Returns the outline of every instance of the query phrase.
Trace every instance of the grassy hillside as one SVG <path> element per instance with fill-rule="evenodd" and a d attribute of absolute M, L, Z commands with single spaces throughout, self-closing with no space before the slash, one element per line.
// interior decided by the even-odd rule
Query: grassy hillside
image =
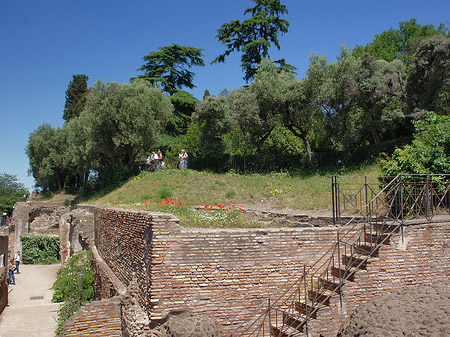
<path fill-rule="evenodd" d="M 247 205 L 262 201 L 269 201 L 273 208 L 286 208 L 302 210 L 318 210 L 331 209 L 331 181 L 330 176 L 337 172 L 324 172 L 307 175 L 284 173 L 237 175 L 233 173 L 219 174 L 207 172 L 201 172 L 190 170 L 162 170 L 150 173 L 145 172 L 132 179 L 119 188 L 105 196 L 89 200 L 90 203 L 104 205 L 118 204 L 122 207 L 132 206 L 133 208 L 151 200 L 171 198 L 179 203 L 194 205 L 213 205 L 217 203 L 221 205 Z M 376 164 L 346 171 L 344 174 L 376 176 L 379 172 L 379 168 Z"/>

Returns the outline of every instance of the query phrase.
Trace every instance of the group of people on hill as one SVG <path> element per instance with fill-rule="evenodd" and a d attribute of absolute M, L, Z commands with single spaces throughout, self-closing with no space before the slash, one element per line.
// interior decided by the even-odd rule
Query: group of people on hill
<path fill-rule="evenodd" d="M 161 151 L 159 149 L 156 154 L 154 150 L 151 155 L 146 154 L 146 157 L 143 170 L 147 171 L 153 171 L 164 168 L 165 164 L 163 160 L 163 156 Z"/>
<path fill-rule="evenodd" d="M 160 149 L 156 152 L 154 151 L 150 154 L 146 154 L 144 159 L 139 158 L 140 166 L 141 171 L 155 171 L 160 169 L 164 169 L 165 167 L 164 157 Z M 188 163 L 189 158 L 187 152 L 183 149 L 181 149 L 179 155 L 179 169 L 187 169 Z"/>
<path fill-rule="evenodd" d="M 17 254 L 14 255 L 14 258 L 10 259 L 9 263 L 8 272 L 8 277 L 7 284 L 10 285 L 15 285 L 15 277 L 14 273 L 15 271 L 18 275 L 20 273 L 19 270 L 19 266 L 21 258 L 20 253 L 18 250 Z"/>

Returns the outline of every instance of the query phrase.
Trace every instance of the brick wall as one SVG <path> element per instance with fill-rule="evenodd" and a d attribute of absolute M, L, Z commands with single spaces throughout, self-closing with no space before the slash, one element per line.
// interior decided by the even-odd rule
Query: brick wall
<path fill-rule="evenodd" d="M 155 237 L 164 239 L 169 235 L 168 228 L 177 224 L 178 219 L 172 215 L 161 213 L 140 212 L 107 208 L 97 208 L 94 212 L 94 224 L 95 242 L 99 255 L 122 283 L 127 287 L 135 276 L 138 283 L 138 293 L 137 298 L 141 306 L 151 311 L 152 303 L 150 300 L 150 286 L 152 282 L 152 254 L 151 249 L 152 245 L 152 241 Z"/>
<path fill-rule="evenodd" d="M 307 263 L 313 262 L 336 236 L 336 227 L 316 228 L 252 229 L 189 229 L 178 226 L 176 218 L 170 215 L 158 213 L 129 211 L 105 208 L 96 208 L 95 213 L 95 237 L 98 253 L 124 284 L 128 286 L 135 272 L 139 289 L 138 300 L 153 321 L 163 319 L 173 310 L 190 310 L 194 313 L 216 317 L 227 331 L 231 331 L 235 325 L 251 317 L 272 292 L 281 287 Z"/>
<path fill-rule="evenodd" d="M 231 333 L 237 325 L 252 317 L 259 308 L 263 309 L 269 295 L 274 291 L 283 287 L 302 269 L 304 264 L 311 264 L 328 248 L 336 237 L 336 227 L 306 228 L 255 229 L 191 229 L 178 226 L 176 217 L 166 214 L 102 208 L 96 208 L 95 213 L 95 239 L 99 255 L 122 283 L 128 287 L 134 275 L 138 284 L 136 298 L 153 322 L 165 318 L 171 311 L 190 310 L 194 313 L 216 317 L 227 333 Z M 336 335 L 341 323 L 353 312 L 357 305 L 384 292 L 414 284 L 433 282 L 450 275 L 450 227 L 441 223 L 407 227 L 405 231 L 406 248 L 398 243 L 399 236 L 380 250 L 380 257 L 373 260 L 368 269 L 357 273 L 355 282 L 347 284 L 344 294 L 344 308 L 340 310 L 338 297 L 332 301 L 331 310 L 321 310 L 316 321 L 311 322 L 312 337 L 321 334 L 328 336 Z"/>
<path fill-rule="evenodd" d="M 122 337 L 121 318 L 121 301 L 117 296 L 109 299 L 105 299 L 100 301 L 95 301 L 85 305 L 76 312 L 65 322 L 60 336 L 68 337 L 73 336 L 75 337 L 92 336 Z"/>

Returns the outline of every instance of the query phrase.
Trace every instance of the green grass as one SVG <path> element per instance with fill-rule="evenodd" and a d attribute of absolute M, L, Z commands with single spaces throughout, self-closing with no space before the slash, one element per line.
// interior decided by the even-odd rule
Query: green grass
<path fill-rule="evenodd" d="M 118 205 L 129 208 L 168 211 L 177 215 L 180 219 L 180 224 L 186 222 L 196 227 L 201 226 L 194 220 L 201 213 L 190 214 L 190 210 L 194 205 L 202 208 L 206 205 L 223 205 L 224 209 L 233 206 L 237 207 L 263 201 L 269 201 L 273 208 L 287 208 L 301 210 L 331 210 L 331 176 L 339 172 L 325 171 L 310 173 L 281 173 L 240 175 L 233 173 L 220 174 L 187 170 L 168 169 L 154 172 L 144 172 L 133 178 L 116 190 L 100 198 L 88 200 L 89 203 L 101 205 Z M 344 170 L 345 174 L 353 176 L 377 176 L 379 172 L 379 165 L 366 165 L 350 170 Z M 228 221 L 235 226 L 254 226 L 244 221 L 240 222 L 238 214 L 234 220 Z M 157 198 L 163 199 L 171 198 L 169 203 L 156 203 Z M 350 177 L 341 180 L 353 181 L 354 178 Z M 233 213 L 238 210 L 229 208 Z M 216 212 L 214 209 L 209 211 Z"/>

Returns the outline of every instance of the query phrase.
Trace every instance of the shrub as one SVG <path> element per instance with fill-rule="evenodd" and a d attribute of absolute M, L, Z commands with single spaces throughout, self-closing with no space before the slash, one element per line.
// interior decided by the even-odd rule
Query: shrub
<path fill-rule="evenodd" d="M 164 199 L 171 197 L 172 193 L 170 189 L 167 187 L 162 187 L 162 188 L 158 190 L 157 194 L 159 198 Z"/>
<path fill-rule="evenodd" d="M 57 278 L 52 287 L 55 291 L 53 295 L 52 302 L 64 302 L 59 310 L 58 327 L 56 334 L 60 333 L 63 323 L 75 312 L 82 306 L 94 299 L 93 275 L 92 256 L 92 251 L 82 252 L 76 254 L 71 257 L 66 265 L 58 271 Z"/>
<path fill-rule="evenodd" d="M 22 243 L 22 257 L 23 263 L 27 264 L 42 263 L 46 264 L 55 263 L 59 261 L 59 254 L 60 242 L 59 237 L 53 237 L 41 235 L 27 234 L 21 234 L 20 239 Z"/>
<path fill-rule="evenodd" d="M 70 205 L 70 201 L 67 199 L 65 199 L 64 202 L 64 206 L 67 207 Z"/>
<path fill-rule="evenodd" d="M 225 197 L 227 198 L 231 198 L 235 196 L 235 192 L 234 190 L 230 190 L 226 192 Z"/>

